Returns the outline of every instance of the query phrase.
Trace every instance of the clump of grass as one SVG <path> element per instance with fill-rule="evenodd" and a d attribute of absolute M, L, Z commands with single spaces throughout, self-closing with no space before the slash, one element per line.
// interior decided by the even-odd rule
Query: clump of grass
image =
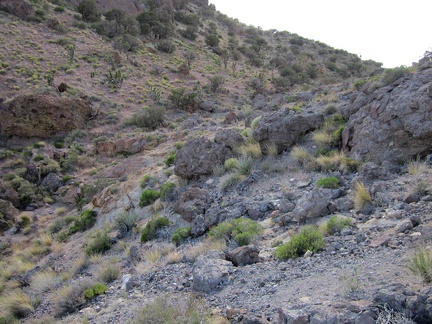
<path fill-rule="evenodd" d="M 176 186 L 174 183 L 170 182 L 166 182 L 160 187 L 159 194 L 161 200 L 164 201 L 173 201 L 175 198 L 175 192 Z"/>
<path fill-rule="evenodd" d="M 424 162 L 422 162 L 418 159 L 416 160 L 412 160 L 408 162 L 407 166 L 407 170 L 409 174 L 413 175 L 422 174 L 426 173 L 429 169 L 428 165 Z"/>
<path fill-rule="evenodd" d="M 245 158 L 241 158 L 238 162 L 238 164 L 237 169 L 239 174 L 243 176 L 247 176 L 251 173 L 252 169 L 253 161 L 251 158 L 247 158 L 247 157 Z"/>
<path fill-rule="evenodd" d="M 250 128 L 252 129 L 252 131 L 257 129 L 260 121 L 262 118 L 262 116 L 258 116 L 260 117 L 256 117 L 251 123 L 251 124 Z"/>
<path fill-rule="evenodd" d="M 243 179 L 244 177 L 237 172 L 230 172 L 223 176 L 221 180 L 221 185 L 224 190 L 225 190 L 234 185 Z"/>
<path fill-rule="evenodd" d="M 31 292 L 37 296 L 43 293 L 54 289 L 61 281 L 61 280 L 54 272 L 50 271 L 43 271 L 35 274 L 31 279 L 30 288 Z"/>
<path fill-rule="evenodd" d="M 209 251 L 213 250 L 222 251 L 226 249 L 226 243 L 225 239 L 209 239 L 190 247 L 186 252 L 186 259 L 190 261 L 195 261 L 197 257 L 204 254 Z"/>
<path fill-rule="evenodd" d="M 139 217 L 136 213 L 123 211 L 120 215 L 115 218 L 114 223 L 113 229 L 118 231 L 119 232 L 121 237 L 123 237 L 135 227 L 139 218 Z"/>
<path fill-rule="evenodd" d="M 159 297 L 154 300 L 143 307 L 137 312 L 136 317 L 133 323 L 153 323 L 157 324 L 168 323 L 177 323 L 181 324 L 194 323 L 208 323 L 211 316 L 208 307 L 206 307 L 204 303 L 194 298 L 188 300 L 177 298 Z"/>
<path fill-rule="evenodd" d="M 332 235 L 336 233 L 340 233 L 343 229 L 349 226 L 351 226 L 352 222 L 350 218 L 344 218 L 339 216 L 333 215 L 325 225 L 324 229 L 327 234 Z"/>
<path fill-rule="evenodd" d="M 101 281 L 108 284 L 114 281 L 119 277 L 121 270 L 120 266 L 116 264 L 115 265 L 112 261 L 108 261 L 100 264 L 97 271 L 97 279 Z"/>
<path fill-rule="evenodd" d="M 210 238 L 219 239 L 223 239 L 228 240 L 232 238 L 239 246 L 248 245 L 259 236 L 262 232 L 262 226 L 258 223 L 248 218 L 240 218 L 230 221 L 225 221 L 219 224 L 215 227 L 210 230 L 209 235 Z"/>
<path fill-rule="evenodd" d="M 84 210 L 75 221 L 73 226 L 69 229 L 69 234 L 72 234 L 78 231 L 82 232 L 89 229 L 94 226 L 95 222 L 96 224 L 96 219 L 97 215 L 96 211 L 88 210 Z"/>
<path fill-rule="evenodd" d="M 340 179 L 336 177 L 324 177 L 326 178 L 322 178 L 317 181 L 317 186 L 320 187 L 331 189 L 336 189 L 340 188 Z"/>
<path fill-rule="evenodd" d="M 335 171 L 340 169 L 343 162 L 346 157 L 345 156 L 343 152 L 337 152 L 333 151 L 329 153 L 331 154 L 325 155 L 321 155 L 316 158 L 316 162 L 319 168 L 323 171 Z"/>
<path fill-rule="evenodd" d="M 418 250 L 411 259 L 409 265 L 408 263 L 408 268 L 415 274 L 421 277 L 424 283 L 428 284 L 432 282 L 432 255 L 431 251 L 423 248 Z"/>
<path fill-rule="evenodd" d="M 145 188 L 151 181 L 155 179 L 156 178 L 154 178 L 149 174 L 145 174 L 141 179 L 140 184 L 141 188 Z"/>
<path fill-rule="evenodd" d="M 259 143 L 255 142 L 249 142 L 243 145 L 242 145 L 235 150 L 242 156 L 245 157 L 251 157 L 255 159 L 258 159 L 262 157 L 262 152 Z"/>
<path fill-rule="evenodd" d="M 65 207 L 58 207 L 60 208 L 56 208 L 55 211 L 56 215 L 59 216 L 64 216 L 66 214 L 67 210 Z"/>
<path fill-rule="evenodd" d="M 371 203 L 372 199 L 370 194 L 362 182 L 358 181 L 355 183 L 354 196 L 354 207 L 359 210 L 361 210 L 369 203 Z"/>
<path fill-rule="evenodd" d="M 20 289 L 16 289 L 6 293 L 2 299 L 0 300 L 0 304 L 1 308 L 7 312 L 9 316 L 19 318 L 23 318 L 29 315 L 34 309 L 33 305 L 29 296 Z"/>
<path fill-rule="evenodd" d="M 157 234 L 157 231 L 169 225 L 169 221 L 167 218 L 163 217 L 154 217 L 148 221 L 146 225 L 141 232 L 141 242 L 146 242 L 151 240 L 155 238 Z"/>
<path fill-rule="evenodd" d="M 330 146 L 333 140 L 331 134 L 330 134 L 325 130 L 318 130 L 314 132 L 313 131 L 312 138 L 313 140 L 317 145 L 322 146 Z"/>
<path fill-rule="evenodd" d="M 290 153 L 290 156 L 294 161 L 296 163 L 300 166 L 309 168 L 313 166 L 316 162 L 314 157 L 303 148 L 299 146 L 294 146 L 296 147 L 293 147 Z"/>
<path fill-rule="evenodd" d="M 265 146 L 265 151 L 266 155 L 273 158 L 277 157 L 278 153 L 278 148 L 276 144 L 274 143 L 267 143 Z"/>
<path fill-rule="evenodd" d="M 77 284 L 65 286 L 55 291 L 52 297 L 54 316 L 59 317 L 69 313 L 72 313 L 78 310 L 80 306 L 84 304 L 85 300 L 84 291 L 91 286 L 88 281 L 84 281 Z"/>
<path fill-rule="evenodd" d="M 176 154 L 175 152 L 171 152 L 166 158 L 164 161 L 165 165 L 168 167 L 174 164 L 176 158 Z"/>
<path fill-rule="evenodd" d="M 324 246 L 325 242 L 322 233 L 314 226 L 304 226 L 300 232 L 292 236 L 289 242 L 279 246 L 276 248 L 275 255 L 280 259 L 287 259 L 300 257 L 304 255 L 308 250 L 314 252 L 321 250 Z"/>

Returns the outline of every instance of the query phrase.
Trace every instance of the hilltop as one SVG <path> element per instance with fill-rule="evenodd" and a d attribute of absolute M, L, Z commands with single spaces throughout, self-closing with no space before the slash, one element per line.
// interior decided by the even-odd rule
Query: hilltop
<path fill-rule="evenodd" d="M 416 65 L 385 70 L 381 64 L 286 31 L 262 30 L 228 17 L 204 0 L 44 1 L 0 0 L 0 139 L 0 304 L 0 322 L 176 323 L 250 323 L 339 323 L 405 322 L 428 323 L 432 318 L 429 302 L 432 267 L 429 247 L 431 219 L 432 65 L 429 53 Z"/>

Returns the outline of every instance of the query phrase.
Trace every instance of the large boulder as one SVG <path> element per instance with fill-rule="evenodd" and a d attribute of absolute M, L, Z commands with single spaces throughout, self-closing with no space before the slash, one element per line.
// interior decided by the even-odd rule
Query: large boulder
<path fill-rule="evenodd" d="M 11 202 L 0 199 L 0 233 L 9 228 L 13 226 L 16 222 L 16 217 L 19 213 L 19 211 L 15 208 Z"/>
<path fill-rule="evenodd" d="M 285 215 L 283 220 L 285 223 L 294 222 L 300 223 L 313 218 L 326 215 L 331 213 L 328 207 L 334 195 L 333 190 L 329 189 L 321 188 L 314 188 L 313 190 L 303 195 L 297 203 L 293 211 Z"/>
<path fill-rule="evenodd" d="M 196 216 L 205 214 L 206 210 L 208 209 L 210 197 L 208 192 L 206 190 L 195 187 L 191 188 L 182 194 L 174 206 L 174 210 L 177 214 L 181 215 L 184 220 L 191 222 L 195 219 Z"/>
<path fill-rule="evenodd" d="M 254 139 L 260 143 L 261 147 L 274 143 L 277 146 L 279 153 L 295 144 L 301 137 L 318 128 L 323 124 L 324 118 L 321 114 L 309 113 L 296 113 L 294 110 L 284 109 L 267 115 L 266 115 L 261 119 L 257 128 L 253 133 Z"/>
<path fill-rule="evenodd" d="M 197 138 L 188 141 L 178 152 L 176 158 L 174 172 L 177 175 L 186 178 L 191 178 L 203 175 L 211 175 L 214 167 L 219 164 L 223 164 L 225 160 L 231 151 L 224 145 L 218 144 L 204 138 Z"/>
<path fill-rule="evenodd" d="M 24 0 L 0 0 L 0 10 L 7 12 L 18 17 L 22 19 L 28 19 L 33 16 L 35 12 L 33 6 L 26 1 Z"/>
<path fill-rule="evenodd" d="M 238 131 L 234 129 L 221 129 L 217 131 L 214 139 L 215 143 L 224 145 L 230 149 L 232 150 L 241 145 L 245 143 L 245 142 L 244 138 L 240 135 Z"/>
<path fill-rule="evenodd" d="M 224 260 L 224 256 L 223 252 L 215 251 L 210 251 L 204 255 L 199 257 L 195 262 L 192 274 L 193 276 L 193 282 L 192 289 L 195 291 L 209 293 L 222 289 L 229 281 L 229 275 L 233 270 L 233 265 L 231 262 Z"/>
<path fill-rule="evenodd" d="M 400 162 L 410 157 L 429 154 L 432 149 L 432 97 L 429 91 L 432 85 L 432 68 L 427 68 L 411 76 L 405 76 L 386 86 L 375 90 L 371 93 L 358 92 L 352 102 L 342 109 L 349 118 L 344 133 L 344 146 L 349 155 L 354 158 L 377 162 L 389 161 Z"/>
<path fill-rule="evenodd" d="M 23 95 L 16 98 L 8 105 L 0 105 L 0 133 L 16 136 L 25 137 L 41 137 L 43 138 L 55 135 L 65 134 L 75 129 L 84 127 L 90 116 L 91 110 L 86 100 L 57 97 L 45 95 Z"/>

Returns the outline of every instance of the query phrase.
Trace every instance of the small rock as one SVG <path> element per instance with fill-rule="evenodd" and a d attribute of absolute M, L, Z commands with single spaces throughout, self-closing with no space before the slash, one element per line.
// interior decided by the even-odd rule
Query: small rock
<path fill-rule="evenodd" d="M 390 239 L 385 233 L 377 238 L 371 241 L 372 242 L 368 245 L 371 246 L 369 247 L 376 248 L 380 246 L 384 246 L 387 245 Z"/>

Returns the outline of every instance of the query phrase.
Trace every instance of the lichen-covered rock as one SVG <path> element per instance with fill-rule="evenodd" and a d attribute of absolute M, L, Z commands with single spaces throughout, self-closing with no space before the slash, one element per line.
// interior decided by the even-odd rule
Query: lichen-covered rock
<path fill-rule="evenodd" d="M 253 133 L 254 139 L 260 143 L 261 147 L 265 147 L 268 144 L 275 144 L 280 152 L 294 145 L 301 137 L 323 125 L 324 119 L 321 114 L 307 113 L 300 113 L 300 114 L 288 109 L 283 109 L 263 116 L 259 123 L 257 128 Z"/>
<path fill-rule="evenodd" d="M 55 135 L 65 134 L 75 129 L 84 127 L 90 116 L 90 108 L 87 102 L 81 99 L 76 99 L 57 97 L 45 95 L 24 95 L 16 97 L 9 105 L 0 105 L 0 133 L 16 136 L 25 137 L 39 137 L 44 138 Z"/>
<path fill-rule="evenodd" d="M 177 175 L 186 178 L 191 178 L 203 175 L 211 175 L 214 167 L 219 164 L 223 164 L 226 158 L 230 154 L 230 150 L 224 145 L 218 144 L 204 138 L 197 138 L 188 141 L 178 152 L 176 158 L 174 172 Z"/>

